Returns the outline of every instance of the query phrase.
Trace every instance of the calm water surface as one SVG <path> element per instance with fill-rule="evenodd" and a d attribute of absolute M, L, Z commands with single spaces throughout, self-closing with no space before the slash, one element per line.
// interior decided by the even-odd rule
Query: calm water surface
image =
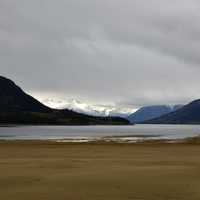
<path fill-rule="evenodd" d="M 68 139 L 72 140 L 89 139 L 114 138 L 120 138 L 126 140 L 147 139 L 151 138 L 152 139 L 181 139 L 189 137 L 200 136 L 200 125 L 135 125 L 133 126 L 27 126 L 5 127 L 0 127 L 0 139 L 17 140 L 15 139 L 27 140 L 40 139 L 38 140 L 47 139 Z"/>

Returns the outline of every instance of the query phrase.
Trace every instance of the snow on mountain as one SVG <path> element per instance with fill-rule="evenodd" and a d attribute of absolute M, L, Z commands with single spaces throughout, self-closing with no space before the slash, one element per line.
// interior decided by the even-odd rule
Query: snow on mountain
<path fill-rule="evenodd" d="M 55 99 L 47 98 L 42 101 L 44 104 L 50 107 L 60 109 L 66 109 L 64 108 L 70 109 L 74 111 L 91 115 L 98 116 L 115 116 L 126 117 L 135 111 L 134 109 L 128 107 L 126 108 L 113 105 L 109 105 L 93 104 L 86 103 L 75 99 Z"/>

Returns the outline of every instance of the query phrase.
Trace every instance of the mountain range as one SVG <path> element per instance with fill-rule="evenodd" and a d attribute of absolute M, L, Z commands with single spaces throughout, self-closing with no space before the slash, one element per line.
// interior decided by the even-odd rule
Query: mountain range
<path fill-rule="evenodd" d="M 170 106 L 163 105 L 159 106 L 150 106 L 144 107 L 129 116 L 128 119 L 129 120 L 119 117 L 92 116 L 88 114 L 81 113 L 68 109 L 57 109 L 51 108 L 45 105 L 26 93 L 18 86 L 11 80 L 4 77 L 0 76 L 0 124 L 46 124 L 55 125 L 53 124 L 62 125 L 126 125 L 130 124 L 128 120 L 133 123 L 156 124 L 200 124 L 200 100 L 196 100 L 184 106 L 180 105 Z M 114 109 L 110 109 L 110 113 L 116 114 Z M 99 115 L 98 114 L 98 110 L 94 110 L 95 114 Z M 88 108 L 92 111 L 93 106 Z"/>
<path fill-rule="evenodd" d="M 149 124 L 200 124 L 200 100 L 196 100 L 192 102 L 173 112 L 160 116 L 160 117 L 145 121 L 145 122 L 142 123 Z"/>
<path fill-rule="evenodd" d="M 173 112 L 182 107 L 182 105 L 176 105 L 172 106 L 166 105 L 155 105 L 153 106 L 146 106 L 141 108 L 134 113 L 130 115 L 129 115 L 127 119 L 133 124 L 137 123 L 141 123 L 148 120 L 160 117 L 161 116 L 167 114 L 171 112 Z"/>
<path fill-rule="evenodd" d="M 48 124 L 71 125 L 97 125 L 101 124 L 110 125 L 116 124 L 117 125 L 125 125 L 129 124 L 128 120 L 118 117 L 104 117 L 92 116 L 75 112 L 71 110 L 67 109 L 53 109 L 43 104 L 31 96 L 27 94 L 18 86 L 11 80 L 4 77 L 0 76 L 0 123 L 3 124 Z"/>
<path fill-rule="evenodd" d="M 129 106 L 128 108 L 126 105 L 126 107 L 119 105 L 113 105 L 97 104 L 89 103 L 75 99 L 59 98 L 45 98 L 47 99 L 42 99 L 42 102 L 46 105 L 50 107 L 60 109 L 64 109 L 66 108 L 72 110 L 76 112 L 83 113 L 88 115 L 97 116 L 104 116 L 102 117 L 111 116 L 116 116 L 126 118 L 135 110 Z"/>

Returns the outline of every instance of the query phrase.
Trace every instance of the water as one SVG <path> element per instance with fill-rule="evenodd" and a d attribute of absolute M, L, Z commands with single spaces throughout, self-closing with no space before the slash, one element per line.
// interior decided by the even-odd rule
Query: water
<path fill-rule="evenodd" d="M 82 141 L 94 140 L 99 139 L 115 140 L 134 141 L 140 139 L 183 139 L 189 137 L 200 136 L 200 125 L 135 125 L 133 126 L 27 126 L 5 127 L 0 127 L 0 139 L 13 140 L 47 140 L 45 139 L 52 140 L 50 139 L 59 140 Z"/>

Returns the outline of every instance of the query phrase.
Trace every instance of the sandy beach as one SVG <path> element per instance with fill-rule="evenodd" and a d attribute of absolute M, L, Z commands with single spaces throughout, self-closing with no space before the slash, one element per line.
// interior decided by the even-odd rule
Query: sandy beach
<path fill-rule="evenodd" d="M 133 144 L 96 143 L 92 144 L 79 144 L 59 143 L 44 141 L 11 141 L 13 142 L 0 141 L 0 199 L 7 200 L 45 200 L 43 199 L 53 200 L 57 199 L 62 200 L 66 199 L 73 200 L 168 200 L 200 200 L 200 161 L 199 157 L 200 153 L 200 146 L 192 142 L 187 144 L 173 144 L 155 143 Z"/>

